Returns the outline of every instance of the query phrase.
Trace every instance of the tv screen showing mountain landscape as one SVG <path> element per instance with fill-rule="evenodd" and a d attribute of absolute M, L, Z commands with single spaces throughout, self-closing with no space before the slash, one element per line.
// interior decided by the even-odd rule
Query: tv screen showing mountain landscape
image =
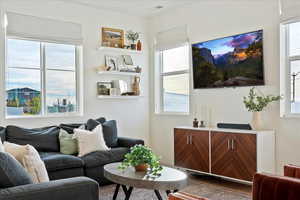
<path fill-rule="evenodd" d="M 194 89 L 205 88 L 230 87 L 264 85 L 263 55 L 263 30 L 246 33 L 224 38 L 198 43 L 192 45 L 193 72 L 194 84 Z"/>

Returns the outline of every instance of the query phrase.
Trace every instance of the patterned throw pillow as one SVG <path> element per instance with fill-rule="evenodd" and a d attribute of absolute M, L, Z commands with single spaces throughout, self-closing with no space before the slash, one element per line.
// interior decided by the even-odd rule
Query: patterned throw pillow
<path fill-rule="evenodd" d="M 84 130 L 80 129 L 74 129 L 74 133 L 73 138 L 75 138 L 78 140 L 79 154 L 78 156 L 83 156 L 87 154 L 92 152 L 104 150 L 105 151 L 110 149 L 106 146 L 103 136 L 102 129 L 102 125 L 98 125 L 93 131 Z"/>
<path fill-rule="evenodd" d="M 31 177 L 34 183 L 49 182 L 49 179 L 47 171 L 44 163 L 41 159 L 38 152 L 37 151 L 33 146 L 29 145 L 19 145 L 7 142 L 4 142 L 4 147 L 5 151 L 9 153 L 18 161 L 19 161 Z"/>

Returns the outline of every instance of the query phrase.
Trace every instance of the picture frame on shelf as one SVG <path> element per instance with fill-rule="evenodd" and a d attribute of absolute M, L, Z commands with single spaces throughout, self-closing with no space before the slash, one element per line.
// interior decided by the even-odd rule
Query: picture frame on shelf
<path fill-rule="evenodd" d="M 110 95 L 110 91 L 112 87 L 112 81 L 100 81 L 102 82 L 97 82 L 97 94 L 100 95 Z"/>
<path fill-rule="evenodd" d="M 107 68 L 107 71 L 118 71 L 119 69 L 119 65 L 118 58 L 119 57 L 115 56 L 106 55 L 105 58 L 105 64 Z"/>
<path fill-rule="evenodd" d="M 122 29 L 118 29 L 112 28 L 102 27 L 102 46 L 108 47 L 123 48 L 124 48 L 124 31 Z"/>
<path fill-rule="evenodd" d="M 124 64 L 127 65 L 133 65 L 133 61 L 131 56 L 129 55 L 122 55 L 123 61 Z"/>

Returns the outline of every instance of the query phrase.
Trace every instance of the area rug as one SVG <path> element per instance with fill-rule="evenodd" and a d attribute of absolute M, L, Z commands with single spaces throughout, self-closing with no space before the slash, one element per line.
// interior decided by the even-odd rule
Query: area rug
<path fill-rule="evenodd" d="M 209 198 L 211 200 L 251 200 L 251 186 L 244 185 L 230 182 L 220 179 L 216 179 L 211 177 L 197 176 L 189 176 L 189 184 L 186 188 L 181 191 L 183 191 L 203 197 Z M 149 190 L 139 189 L 134 189 L 131 196 L 130 200 L 157 200 L 157 199 L 153 191 Z M 105 186 L 100 188 L 100 200 L 112 200 L 113 193 L 116 185 Z M 124 200 L 125 197 L 122 191 L 120 190 L 117 200 Z M 164 199 L 167 199 L 167 195 L 162 191 L 160 192 Z"/>

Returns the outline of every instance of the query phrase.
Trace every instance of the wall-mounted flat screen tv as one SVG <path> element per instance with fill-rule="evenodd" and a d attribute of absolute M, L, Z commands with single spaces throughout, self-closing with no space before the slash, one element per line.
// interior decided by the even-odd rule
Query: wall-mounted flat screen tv
<path fill-rule="evenodd" d="M 263 30 L 255 31 L 214 40 L 192 44 L 193 77 L 194 89 L 207 88 L 232 87 L 245 86 L 251 86 L 264 85 L 264 75 L 263 52 Z"/>

